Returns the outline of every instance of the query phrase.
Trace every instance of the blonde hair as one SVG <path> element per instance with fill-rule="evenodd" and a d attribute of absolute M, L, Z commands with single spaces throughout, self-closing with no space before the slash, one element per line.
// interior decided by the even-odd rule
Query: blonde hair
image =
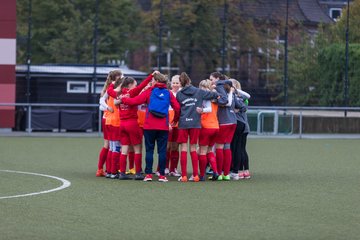
<path fill-rule="evenodd" d="M 235 79 L 229 79 L 232 83 L 234 88 L 240 90 L 241 90 L 241 86 L 240 82 Z"/>
<path fill-rule="evenodd" d="M 207 90 L 211 90 L 211 86 L 212 84 L 211 80 L 207 79 L 206 80 L 202 80 L 199 84 L 199 88 L 200 87 L 207 89 Z"/>
<path fill-rule="evenodd" d="M 118 76 L 122 77 L 122 72 L 119 70 L 112 70 L 114 71 L 110 71 L 104 84 L 103 88 L 101 92 L 101 96 L 103 96 L 105 93 L 110 84 L 114 81 L 115 81 Z"/>
<path fill-rule="evenodd" d="M 173 80 L 177 80 L 180 81 L 180 75 L 174 75 L 171 79 L 171 83 Z"/>

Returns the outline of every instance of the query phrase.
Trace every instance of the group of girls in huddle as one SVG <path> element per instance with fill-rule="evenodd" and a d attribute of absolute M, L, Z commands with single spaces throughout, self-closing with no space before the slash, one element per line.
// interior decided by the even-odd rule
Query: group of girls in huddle
<path fill-rule="evenodd" d="M 247 106 L 246 102 L 250 95 L 241 90 L 240 83 L 234 79 L 230 79 L 218 72 L 212 73 L 209 79 L 201 81 L 198 88 L 192 86 L 191 80 L 185 72 L 172 77 L 169 87 L 166 76 L 157 71 L 151 74 L 138 85 L 135 79 L 130 77 L 124 77 L 118 69 L 110 72 L 102 90 L 100 101 L 100 109 L 104 111 L 103 119 L 104 145 L 100 152 L 96 176 L 104 176 L 123 180 L 130 179 L 129 174 L 135 174 L 134 180 L 153 181 L 153 159 L 155 142 L 157 146 L 158 158 L 158 181 L 168 182 L 166 175 L 179 177 L 178 181 L 183 182 L 192 181 L 196 182 L 205 180 L 206 168 L 210 167 L 212 171 L 211 180 L 237 180 L 250 177 L 246 141 L 249 127 L 246 115 Z M 145 141 L 146 154 L 145 159 L 146 165 L 144 176 L 142 166 L 142 148 L 143 136 Z M 189 179 L 187 173 L 188 151 L 190 155 L 193 170 Z M 181 174 L 176 170 L 180 159 Z M 126 172 L 128 160 L 130 171 Z M 105 163 L 106 171 L 102 170 Z M 160 109 L 166 107 L 166 112 Z"/>

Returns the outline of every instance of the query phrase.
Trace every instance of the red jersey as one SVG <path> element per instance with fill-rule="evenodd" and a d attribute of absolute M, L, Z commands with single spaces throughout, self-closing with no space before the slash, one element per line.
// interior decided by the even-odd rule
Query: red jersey
<path fill-rule="evenodd" d="M 132 98 L 139 95 L 143 88 L 145 88 L 152 79 L 152 74 L 150 74 L 147 78 L 142 81 L 139 85 L 132 89 L 124 88 L 122 90 L 120 94 L 119 93 L 118 95 L 116 91 L 114 91 L 113 84 L 110 85 L 107 91 L 110 96 L 113 97 L 115 96 L 115 98 L 118 96 L 128 98 Z M 123 120 L 136 120 L 139 118 L 138 117 L 137 113 L 138 109 L 136 105 L 131 106 L 123 102 L 119 105 L 119 109 L 120 119 Z"/>
<path fill-rule="evenodd" d="M 164 118 L 160 118 L 153 115 L 152 113 L 148 112 L 148 108 L 147 107 L 146 111 L 144 124 L 143 129 L 152 130 L 169 130 L 169 116 Z M 162 83 L 156 83 L 153 87 L 143 92 L 138 96 L 133 98 L 123 98 L 122 101 L 125 104 L 136 106 L 140 104 L 146 103 L 149 104 L 151 92 L 153 88 L 167 88 L 166 84 Z M 180 106 L 178 102 L 173 94 L 170 94 L 170 104 L 174 111 L 174 122 L 178 122 L 180 114 Z"/>

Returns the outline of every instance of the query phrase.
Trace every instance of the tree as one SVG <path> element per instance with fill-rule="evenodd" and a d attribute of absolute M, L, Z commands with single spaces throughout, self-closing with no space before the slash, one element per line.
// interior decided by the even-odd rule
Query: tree
<path fill-rule="evenodd" d="M 31 45 L 32 47 L 32 64 L 53 63 L 92 63 L 93 53 L 95 6 L 95 1 L 91 0 L 48 0 L 46 1 L 32 0 L 32 17 L 33 21 Z M 99 14 L 98 63 L 104 63 L 113 59 L 127 60 L 127 53 L 133 51 L 139 46 L 143 40 L 139 35 L 139 29 L 141 29 L 141 19 L 140 10 L 134 1 L 128 0 L 117 1 L 115 0 L 99 0 Z M 27 34 L 27 20 L 28 13 L 27 0 L 17 0 L 18 30 L 18 37 L 22 40 L 18 45 L 18 63 L 24 62 L 26 51 L 26 42 L 24 39 Z"/>
<path fill-rule="evenodd" d="M 343 106 L 344 102 L 344 93 L 345 51 L 345 35 L 347 12 L 345 8 L 341 19 L 335 24 L 328 26 L 320 26 L 314 42 L 312 44 L 310 39 L 303 38 L 302 42 L 292 48 L 290 53 L 289 72 L 291 81 L 291 85 L 289 89 L 291 98 L 290 99 L 291 103 L 297 105 Z M 357 0 L 351 4 L 350 11 L 350 31 L 349 38 L 350 42 L 349 51 L 349 71 L 350 93 L 349 91 L 350 106 L 359 106 L 360 102 L 358 99 L 360 92 L 360 72 L 357 67 L 360 63 L 360 44 L 360 36 L 356 22 L 360 20 L 360 4 Z"/>
<path fill-rule="evenodd" d="M 314 43 L 309 35 L 302 31 L 303 36 L 300 42 L 292 47 L 289 53 L 289 74 L 290 78 L 289 85 L 289 103 L 292 105 L 303 105 L 301 106 L 317 105 L 320 101 L 319 89 L 320 91 L 319 82 L 319 75 L 320 75 L 318 63 L 318 58 L 320 47 L 320 40 Z M 320 39 L 319 35 L 317 39 Z"/>
<path fill-rule="evenodd" d="M 204 0 L 189 1 L 175 0 L 172 1 L 164 0 L 164 13 L 165 33 L 171 33 L 169 38 L 166 39 L 165 45 L 173 51 L 173 64 L 179 66 L 181 70 L 185 71 L 194 77 L 193 70 L 195 65 L 197 71 L 203 73 L 196 76 L 203 75 L 204 72 L 213 71 L 219 58 L 219 48 L 221 40 L 221 28 L 220 19 L 218 13 L 220 1 Z M 156 44 L 158 37 L 158 33 L 160 10 L 160 0 L 153 1 L 152 10 L 146 14 L 146 22 L 151 32 L 151 41 Z"/>
<path fill-rule="evenodd" d="M 319 91 L 321 91 L 320 100 L 320 105 L 333 106 L 343 106 L 344 100 L 344 76 L 345 48 L 344 44 L 331 44 L 321 50 L 318 57 L 319 69 L 320 74 L 319 75 Z M 350 60 L 349 65 L 350 90 L 349 97 L 350 101 L 349 106 L 359 106 L 360 102 L 359 98 L 360 92 L 360 70 L 356 67 L 360 65 L 360 44 L 350 44 L 349 49 Z"/>
<path fill-rule="evenodd" d="M 349 12 L 350 12 L 349 19 L 349 42 L 354 43 L 360 43 L 360 31 L 359 24 L 358 24 L 360 20 L 360 1 L 351 1 Z M 345 43 L 345 35 L 347 16 L 347 8 L 343 8 L 342 15 L 338 22 L 332 26 L 329 30 L 328 38 L 334 43 Z"/>

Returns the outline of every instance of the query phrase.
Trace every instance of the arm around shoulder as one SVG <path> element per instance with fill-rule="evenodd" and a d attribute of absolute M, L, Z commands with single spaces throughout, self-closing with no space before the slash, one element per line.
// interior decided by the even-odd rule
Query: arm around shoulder
<path fill-rule="evenodd" d="M 109 88 L 107 90 L 108 95 L 114 98 L 117 98 L 117 93 L 114 89 L 114 84 L 110 84 Z"/>
<path fill-rule="evenodd" d="M 219 95 L 217 92 L 207 91 L 200 89 L 199 89 L 201 92 L 203 97 L 202 97 L 204 100 L 208 100 L 217 99 Z"/>
<path fill-rule="evenodd" d="M 147 90 L 146 90 L 139 95 L 135 97 L 131 98 L 124 98 L 122 99 L 122 103 L 132 106 L 137 105 L 139 105 L 147 102 L 148 98 L 150 95 L 151 91 Z"/>
<path fill-rule="evenodd" d="M 243 97 L 247 99 L 250 99 L 251 97 L 252 96 L 248 93 L 242 90 L 238 89 L 237 88 L 237 92 Z"/>
<path fill-rule="evenodd" d="M 218 100 L 217 98 L 217 103 L 220 105 L 226 105 L 228 102 L 228 97 L 226 92 L 223 86 L 216 86 L 216 88 L 215 89 L 219 96 Z"/>

